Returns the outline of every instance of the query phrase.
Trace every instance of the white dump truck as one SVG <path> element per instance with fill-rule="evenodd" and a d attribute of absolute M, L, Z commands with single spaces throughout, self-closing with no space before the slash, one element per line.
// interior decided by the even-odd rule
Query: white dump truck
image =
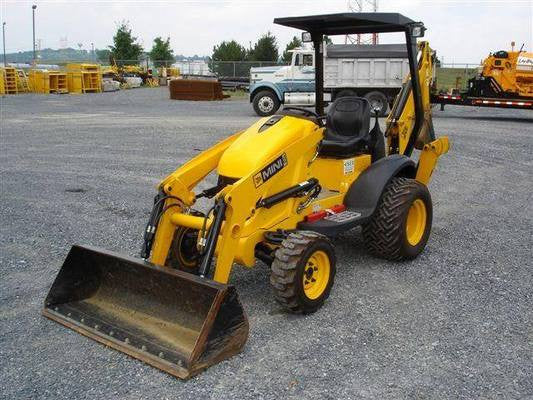
<path fill-rule="evenodd" d="M 386 114 L 401 86 L 403 78 L 408 74 L 409 69 L 405 44 L 355 45 L 325 45 L 324 58 L 324 101 L 331 101 L 340 96 L 350 96 L 355 95 L 367 98 L 374 109 L 379 109 L 382 116 Z M 304 106 L 314 106 L 314 49 L 301 49 L 292 50 L 292 60 L 290 65 L 282 66 L 250 68 L 250 100 L 256 113 L 261 116 L 273 115 L 282 104 Z"/>

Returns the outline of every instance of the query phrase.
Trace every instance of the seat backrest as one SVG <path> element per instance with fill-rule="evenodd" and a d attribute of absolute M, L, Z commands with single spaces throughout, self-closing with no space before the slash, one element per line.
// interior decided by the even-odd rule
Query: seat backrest
<path fill-rule="evenodd" d="M 367 99 L 361 97 L 351 96 L 337 98 L 331 105 L 328 110 L 326 121 L 326 128 L 325 138 L 333 140 L 347 140 L 354 137 L 363 137 L 368 135 L 370 122 L 370 104 Z"/>

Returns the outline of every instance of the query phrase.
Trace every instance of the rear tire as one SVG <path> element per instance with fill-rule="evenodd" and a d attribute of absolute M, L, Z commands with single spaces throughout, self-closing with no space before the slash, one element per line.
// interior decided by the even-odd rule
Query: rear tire
<path fill-rule="evenodd" d="M 369 252 L 377 257 L 396 261 L 416 258 L 424 249 L 430 234 L 432 221 L 432 203 L 430 194 L 426 186 L 413 179 L 403 178 L 395 178 L 386 186 L 379 205 L 370 221 L 363 226 L 363 235 L 365 244 Z"/>
<path fill-rule="evenodd" d="M 336 261 L 333 246 L 328 238 L 320 234 L 309 231 L 299 231 L 290 234 L 282 243 L 275 253 L 275 258 L 272 264 L 270 280 L 274 293 L 277 302 L 290 312 L 309 314 L 318 310 L 329 296 L 333 284 L 336 271 Z"/>
<path fill-rule="evenodd" d="M 377 91 L 373 91 L 368 93 L 364 96 L 369 102 L 371 106 L 371 109 L 377 108 L 379 109 L 378 116 L 382 117 L 386 116 L 388 111 L 389 103 L 386 96 L 381 92 Z"/>
<path fill-rule="evenodd" d="M 272 115 L 278 110 L 280 106 L 280 102 L 276 94 L 269 90 L 264 90 L 259 92 L 254 96 L 253 101 L 253 106 L 254 110 L 258 115 L 263 117 L 267 116 Z"/>

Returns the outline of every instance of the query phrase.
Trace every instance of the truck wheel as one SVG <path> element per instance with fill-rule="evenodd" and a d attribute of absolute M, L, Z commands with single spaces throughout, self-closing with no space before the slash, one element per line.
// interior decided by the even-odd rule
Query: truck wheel
<path fill-rule="evenodd" d="M 417 257 L 424 249 L 430 234 L 432 222 L 432 203 L 430 194 L 426 186 L 413 179 L 403 178 L 394 178 L 385 189 L 377 209 L 369 222 L 363 226 L 363 235 L 365 244 L 370 253 L 381 258 L 398 261 Z"/>
<path fill-rule="evenodd" d="M 317 311 L 328 297 L 332 287 L 336 270 L 336 260 L 333 246 L 328 238 L 320 234 L 309 231 L 296 231 L 287 237 L 276 251 L 274 260 L 272 264 L 270 281 L 276 299 L 284 308 L 293 313 L 301 313 L 308 314 Z"/>
<path fill-rule="evenodd" d="M 266 91 L 261 91 L 256 94 L 253 99 L 253 107 L 255 112 L 260 116 L 268 116 L 274 114 L 278 110 L 280 106 L 280 102 L 276 94 L 268 90 L 264 90 Z"/>
<path fill-rule="evenodd" d="M 166 265 L 172 268 L 181 270 L 198 275 L 199 258 L 200 254 L 197 248 L 197 243 L 199 231 L 197 230 L 185 227 L 176 227 L 173 240 L 171 244 L 165 265 Z"/>
<path fill-rule="evenodd" d="M 364 96 L 369 102 L 371 106 L 371 109 L 378 109 L 379 111 L 378 115 L 381 117 L 387 116 L 388 106 L 388 101 L 386 96 L 381 92 L 377 91 L 373 91 L 368 93 Z"/>

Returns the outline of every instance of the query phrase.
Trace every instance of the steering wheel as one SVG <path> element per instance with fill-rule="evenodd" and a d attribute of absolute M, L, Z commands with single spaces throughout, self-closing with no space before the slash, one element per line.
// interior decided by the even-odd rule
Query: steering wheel
<path fill-rule="evenodd" d="M 318 121 L 321 117 L 315 112 L 301 107 L 290 106 L 286 106 L 282 109 L 285 110 L 293 110 L 298 111 L 302 113 L 307 116 L 315 117 Z"/>

